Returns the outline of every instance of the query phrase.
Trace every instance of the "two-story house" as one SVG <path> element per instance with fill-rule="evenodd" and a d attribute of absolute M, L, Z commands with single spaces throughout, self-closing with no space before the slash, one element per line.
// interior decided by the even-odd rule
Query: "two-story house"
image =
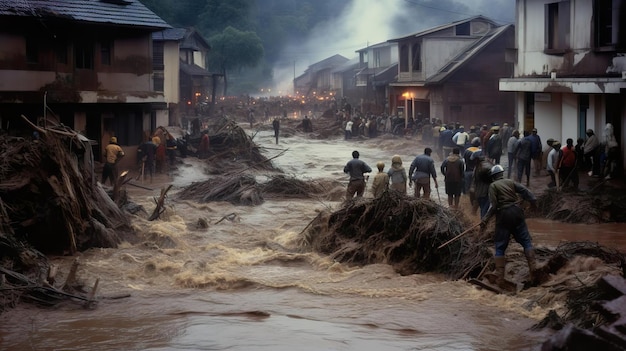
<path fill-rule="evenodd" d="M 212 95 L 215 87 L 213 79 L 218 79 L 208 71 L 208 57 L 210 46 L 206 40 L 195 29 L 171 28 L 152 34 L 153 44 L 154 90 L 163 92 L 169 111 L 169 119 L 160 125 L 181 125 L 181 116 L 194 117 L 206 106 L 213 102 Z"/>
<path fill-rule="evenodd" d="M 88 137 L 99 142 L 94 153 L 98 160 L 111 136 L 116 136 L 123 147 L 139 145 L 145 133 L 151 131 L 159 111 L 167 109 L 163 93 L 154 90 L 152 72 L 152 33 L 171 27 L 137 0 L 0 0 L 0 128 L 15 134 L 29 131 L 19 116 L 24 114 L 34 123 L 41 125 L 52 123 L 62 123 L 84 133 Z"/>
<path fill-rule="evenodd" d="M 521 131 L 536 128 L 543 139 L 552 138 L 560 140 L 564 146 L 566 138 L 584 138 L 586 129 L 593 129 L 601 141 L 606 123 L 613 124 L 616 137 L 624 156 L 624 137 L 626 133 L 626 44 L 626 0 L 567 0 L 563 1 L 545 0 L 517 0 L 516 5 L 516 30 L 515 49 L 511 56 L 516 58 L 514 78 L 500 80 L 500 91 L 516 92 L 516 114 Z"/>
<path fill-rule="evenodd" d="M 387 89 L 389 84 L 394 81 L 397 75 L 398 55 L 397 44 L 390 42 L 382 42 L 356 51 L 359 58 L 359 64 L 354 79 L 354 84 L 343 92 L 344 96 L 364 113 L 370 112 L 378 114 L 385 112 L 388 93 Z"/>
<path fill-rule="evenodd" d="M 397 81 L 390 84 L 389 104 L 391 113 L 403 115 L 407 121 L 420 115 L 424 118 L 439 118 L 445 123 L 459 122 L 467 126 L 477 124 L 496 122 L 500 123 L 513 122 L 514 104 L 514 94 L 499 91 L 498 84 L 500 78 L 512 76 L 512 65 L 504 60 L 506 49 L 514 46 L 514 27 L 510 25 L 499 25 L 492 20 L 482 16 L 476 16 L 471 18 L 446 24 L 403 37 L 389 40 L 398 44 L 398 60 Z"/>
<path fill-rule="evenodd" d="M 296 95 L 310 97 L 314 95 L 323 95 L 328 94 L 334 90 L 333 82 L 334 83 L 332 71 L 350 60 L 341 55 L 337 54 L 308 66 L 304 73 L 294 79 L 294 87 Z"/>

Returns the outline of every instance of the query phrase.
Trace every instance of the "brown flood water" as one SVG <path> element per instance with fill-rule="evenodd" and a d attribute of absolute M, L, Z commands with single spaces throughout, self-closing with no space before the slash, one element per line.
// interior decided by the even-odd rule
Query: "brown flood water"
<path fill-rule="evenodd" d="M 526 220 L 535 245 L 542 245 L 550 247 L 555 247 L 565 242 L 588 241 L 619 250 L 626 253 L 626 224 L 622 223 L 581 224 L 565 223 L 542 219 L 531 218 Z"/>
<path fill-rule="evenodd" d="M 544 291 L 532 291 L 515 296 L 495 295 L 461 281 L 452 281 L 435 274 L 398 275 L 388 265 L 378 264 L 361 267 L 349 267 L 314 253 L 297 253 L 299 233 L 316 216 L 319 209 L 338 206 L 337 202 L 318 200 L 270 200 L 259 206 L 236 206 L 225 203 L 200 204 L 175 200 L 175 190 L 205 177 L 198 159 L 188 159 L 175 178 L 164 180 L 175 185 L 169 202 L 171 207 L 160 221 L 148 222 L 138 217 L 134 223 L 146 238 L 134 246 L 127 243 L 116 249 L 93 249 L 80 255 L 82 264 L 79 276 L 91 287 L 96 278 L 101 278 L 100 301 L 94 309 L 85 309 L 80 304 L 71 302 L 50 310 L 24 304 L 0 315 L 0 350 L 342 350 L 538 350 L 551 331 L 531 331 L 530 327 L 544 317 L 550 309 L 537 306 L 534 295 L 545 295 Z M 366 162 L 373 166 L 378 160 L 390 160 L 393 154 L 401 154 L 407 167 L 420 148 L 412 140 L 380 138 L 374 141 L 312 140 L 297 136 L 281 139 L 280 146 L 290 151 L 274 161 L 285 173 L 306 179 L 325 178 L 346 181 L 342 170 L 353 149 L 358 149 Z M 576 225 L 531 218 L 528 222 L 535 245 L 555 246 L 564 241 L 588 240 L 625 250 L 626 242 L 622 237 L 625 225 Z M 148 209 L 153 209 L 153 197 L 158 195 L 161 183 L 155 182 L 153 192 L 131 190 L 133 200 Z M 255 136 L 256 143 L 274 147 L 271 132 L 262 131 Z M 207 218 L 212 225 L 203 231 L 194 227 L 199 218 Z M 73 257 L 52 258 L 56 265 L 70 266 Z M 118 300 L 106 298 L 128 292 L 132 297 Z M 236 214 L 237 220 L 216 222 L 230 213 Z"/>

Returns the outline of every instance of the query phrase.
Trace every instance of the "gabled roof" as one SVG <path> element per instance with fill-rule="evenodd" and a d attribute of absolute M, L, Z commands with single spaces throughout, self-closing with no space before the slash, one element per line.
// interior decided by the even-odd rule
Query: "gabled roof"
<path fill-rule="evenodd" d="M 359 66 L 359 59 L 360 58 L 356 57 L 352 59 L 351 59 L 343 64 L 336 67 L 330 72 L 332 73 L 342 73 L 346 72 L 350 70 L 356 70 Z"/>
<path fill-rule="evenodd" d="M 211 76 L 211 73 L 203 68 L 195 64 L 188 64 L 181 62 L 180 65 L 180 70 L 184 73 L 190 76 Z"/>
<path fill-rule="evenodd" d="M 0 0 L 0 17 L 32 17 L 41 20 L 52 19 L 100 24 L 108 24 L 143 27 L 153 29 L 172 27 L 137 0 Z"/>
<path fill-rule="evenodd" d="M 426 30 L 402 37 L 388 40 L 388 42 L 397 42 L 408 39 L 420 37 L 440 31 L 457 26 L 457 25 L 473 21 L 479 19 L 483 20 L 490 23 L 494 26 L 500 26 L 496 22 L 482 15 L 478 15 L 473 17 L 445 24 L 427 29 Z"/>
<path fill-rule="evenodd" d="M 426 84 L 438 83 L 444 80 L 470 60 L 471 58 L 475 56 L 491 43 L 509 30 L 513 30 L 513 25 L 503 25 L 505 26 L 498 27 L 491 30 L 485 35 L 467 47 L 467 48 L 441 68 L 438 72 L 427 79 Z"/>
<path fill-rule="evenodd" d="M 152 33 L 152 39 L 156 41 L 178 41 L 182 40 L 185 36 L 187 29 L 183 28 L 170 28 L 157 32 Z"/>
<path fill-rule="evenodd" d="M 355 51 L 355 52 L 359 52 L 366 51 L 370 49 L 380 48 L 385 47 L 390 47 L 397 44 L 390 41 L 387 41 L 383 42 L 371 45 L 368 46 Z"/>
<path fill-rule="evenodd" d="M 205 40 L 203 36 L 194 29 L 188 29 L 185 34 L 183 41 L 180 46 L 181 49 L 188 49 L 196 51 L 202 51 L 207 50 L 211 48 L 209 43 Z"/>
<path fill-rule="evenodd" d="M 341 55 L 337 54 L 323 60 L 317 62 L 309 66 L 306 72 L 313 73 L 324 69 L 336 67 L 343 64 L 350 60 L 345 57 Z"/>

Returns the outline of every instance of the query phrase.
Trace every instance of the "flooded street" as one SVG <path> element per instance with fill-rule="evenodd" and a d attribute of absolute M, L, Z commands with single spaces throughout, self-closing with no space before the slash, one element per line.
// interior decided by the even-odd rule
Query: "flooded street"
<path fill-rule="evenodd" d="M 176 198 L 176 192 L 193 182 L 206 179 L 200 160 L 188 157 L 173 180 L 161 175 L 152 185 L 154 192 L 128 186 L 131 199 L 151 212 L 162 185 L 170 180 L 174 185 L 168 200 L 169 208 L 159 221 L 149 222 L 139 216 L 132 221 L 141 234 L 140 243 L 123 243 L 118 249 L 93 249 L 79 255 L 81 265 L 79 276 L 89 287 L 100 277 L 100 301 L 94 309 L 86 309 L 75 302 L 47 310 L 24 303 L 0 316 L 0 350 L 447 350 L 538 350 L 550 331 L 530 331 L 530 327 L 544 317 L 549 311 L 533 302 L 541 292 L 524 292 L 515 296 L 495 295 L 462 281 L 451 281 L 438 274 L 398 275 L 387 265 L 379 264 L 357 267 L 348 266 L 321 255 L 300 250 L 302 243 L 301 232 L 320 210 L 337 208 L 341 203 L 322 199 L 267 199 L 261 206 L 236 206 L 226 202 L 197 203 Z M 271 161 L 287 175 L 303 179 L 330 179 L 348 183 L 342 171 L 353 150 L 359 150 L 362 159 L 372 167 L 380 160 L 389 168 L 393 154 L 401 155 L 407 170 L 414 157 L 424 151 L 414 140 L 383 138 L 372 140 L 311 140 L 300 134 L 282 139 L 277 146 L 270 132 L 260 131 L 253 140 L 260 146 L 267 147 L 266 156 L 271 157 L 286 149 L 285 154 Z M 626 226 L 619 224 L 585 225 L 558 223 L 541 219 L 530 219 L 528 223 L 536 245 L 553 247 L 564 241 L 592 241 L 626 250 L 626 241 L 621 236 Z M 55 257 L 53 263 L 68 267 L 74 257 Z M 210 223 L 206 230 L 196 225 L 202 217 Z M 111 299 L 121 294 L 130 294 L 129 298 Z M 269 175 L 257 174 L 258 181 Z"/>

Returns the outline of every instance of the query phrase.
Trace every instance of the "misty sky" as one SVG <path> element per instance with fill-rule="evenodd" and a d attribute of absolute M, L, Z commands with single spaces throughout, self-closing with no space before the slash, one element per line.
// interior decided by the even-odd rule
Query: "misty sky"
<path fill-rule="evenodd" d="M 293 78 L 302 74 L 309 65 L 339 53 L 349 59 L 356 57 L 355 51 L 370 45 L 418 32 L 428 28 L 478 15 L 483 15 L 503 24 L 514 23 L 515 7 L 515 0 L 351 0 L 339 18 L 328 21 L 314 28 L 311 37 L 295 46 L 288 46 L 282 54 L 282 62 L 274 71 L 274 76 L 277 83 L 275 89 L 288 91 L 293 85 Z"/>

